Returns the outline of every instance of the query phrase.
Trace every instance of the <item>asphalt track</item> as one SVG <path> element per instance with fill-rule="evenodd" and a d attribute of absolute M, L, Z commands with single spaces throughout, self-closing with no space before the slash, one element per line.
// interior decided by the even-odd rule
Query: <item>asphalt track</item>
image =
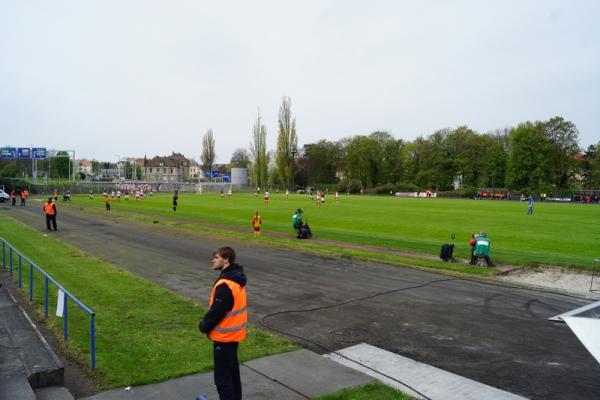
<path fill-rule="evenodd" d="M 548 317 L 589 303 L 589 301 L 550 293 L 459 279 L 411 269 L 344 259 L 335 259 L 236 242 L 223 242 L 194 233 L 179 231 L 156 224 L 135 223 L 110 216 L 93 216 L 59 207 L 58 223 L 60 231 L 51 234 L 89 253 L 201 303 L 206 302 L 216 274 L 208 266 L 212 248 L 229 244 L 238 252 L 238 262 L 244 266 L 249 279 L 248 299 L 252 323 L 267 327 L 312 350 L 322 353 L 364 342 L 513 393 L 536 399 L 600 399 L 600 367 L 565 324 L 547 322 Z M 30 202 L 25 209 L 0 205 L 0 211 L 45 232 L 45 222 L 40 203 Z"/>

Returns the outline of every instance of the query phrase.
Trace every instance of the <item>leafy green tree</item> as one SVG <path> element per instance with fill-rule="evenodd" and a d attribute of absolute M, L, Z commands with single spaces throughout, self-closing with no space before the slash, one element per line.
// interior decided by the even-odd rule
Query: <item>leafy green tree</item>
<path fill-rule="evenodd" d="M 347 154 L 348 176 L 349 180 L 355 179 L 361 182 L 362 186 L 367 188 L 375 186 L 378 181 L 378 176 L 381 171 L 381 159 L 380 146 L 378 141 L 371 137 L 359 135 L 351 138 L 346 150 Z"/>
<path fill-rule="evenodd" d="M 266 141 L 267 131 L 265 126 L 261 124 L 261 117 L 259 113 L 253 127 L 252 139 L 250 143 L 250 151 L 254 161 L 252 174 L 254 178 L 253 180 L 258 187 L 265 187 L 267 184 L 269 158 L 267 154 Z"/>
<path fill-rule="evenodd" d="M 562 117 L 557 116 L 543 123 L 543 129 L 548 139 L 553 145 L 549 147 L 546 156 L 551 159 L 551 183 L 560 189 L 568 188 L 578 168 L 578 163 L 574 156 L 580 151 L 578 143 L 578 131 L 576 127 L 572 122 L 564 120 Z"/>
<path fill-rule="evenodd" d="M 587 189 L 600 189 L 600 141 L 597 145 L 589 145 L 581 161 L 582 179 L 583 187 Z"/>
<path fill-rule="evenodd" d="M 527 122 L 519 125 L 511 130 L 510 137 L 511 147 L 507 163 L 506 186 L 511 189 L 542 190 L 551 183 L 550 172 L 552 168 L 552 160 L 548 155 L 554 145 L 548 138 L 545 133 L 543 123 L 539 122 L 533 123 Z"/>
<path fill-rule="evenodd" d="M 382 163 L 382 171 L 380 179 L 380 184 L 389 183 L 397 183 L 401 181 L 404 173 L 404 156 L 406 144 L 401 138 L 397 140 L 393 139 L 383 144 L 382 155 L 383 156 Z"/>
<path fill-rule="evenodd" d="M 56 153 L 56 156 L 51 158 L 51 177 L 67 178 L 70 176 L 72 169 L 72 161 L 68 152 L 64 151 L 60 151 Z"/>
<path fill-rule="evenodd" d="M 450 149 L 447 146 L 446 139 L 450 132 L 447 128 L 436 132 L 425 139 L 420 140 L 418 144 L 419 161 L 416 167 L 417 172 L 413 182 L 419 186 L 426 189 L 441 190 L 451 190 L 456 173 L 450 153 Z"/>
<path fill-rule="evenodd" d="M 278 122 L 279 132 L 277 142 L 276 164 L 278 172 L 280 176 L 280 181 L 290 187 L 292 186 L 292 163 L 294 155 L 297 153 L 297 136 L 295 119 L 292 118 L 291 107 L 291 101 L 288 97 L 283 97 L 281 107 L 280 105 Z"/>
<path fill-rule="evenodd" d="M 215 149 L 215 143 L 212 129 L 209 129 L 205 134 L 202 141 L 202 149 L 201 158 L 203 165 L 204 170 L 211 172 L 213 169 L 214 162 L 216 158 Z"/>
<path fill-rule="evenodd" d="M 336 175 L 338 163 L 341 157 L 341 149 L 339 143 L 322 140 L 316 143 L 304 145 L 304 158 L 306 165 L 307 179 L 309 184 L 331 183 L 335 183 L 337 179 Z"/>
<path fill-rule="evenodd" d="M 18 177 L 19 173 L 19 170 L 17 165 L 16 160 L 7 160 L 1 164 L 3 164 L 2 168 L 0 168 L 0 176 L 5 177 Z"/>

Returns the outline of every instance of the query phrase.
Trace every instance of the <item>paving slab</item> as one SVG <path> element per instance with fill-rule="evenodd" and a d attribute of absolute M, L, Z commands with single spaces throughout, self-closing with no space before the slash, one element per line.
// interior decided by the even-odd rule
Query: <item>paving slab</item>
<path fill-rule="evenodd" d="M 246 363 L 249 367 L 260 373 L 265 375 L 306 396 L 311 398 L 338 391 L 342 389 L 359 386 L 370 382 L 374 379 L 363 373 L 347 367 L 305 349 L 261 358 Z"/>
<path fill-rule="evenodd" d="M 21 375 L 6 376 L 0 377 L 0 399 L 5 400 L 36 400 L 36 397 L 25 375 L 21 373 Z"/>
<path fill-rule="evenodd" d="M 182 377 L 159 383 L 133 387 L 125 389 L 121 388 L 107 391 L 79 400 L 195 400 L 199 394 L 203 394 L 209 399 L 217 399 L 218 395 L 213 380 L 213 373 L 209 372 Z M 240 368 L 243 390 L 243 398 L 250 400 L 264 400 L 281 399 L 298 400 L 306 398 L 243 365 Z"/>
<path fill-rule="evenodd" d="M 330 359 L 374 377 L 389 385 L 398 389 L 419 399 L 444 400 L 524 400 L 525 398 L 446 371 L 379 348 L 365 343 L 361 343 L 326 355 Z"/>
<path fill-rule="evenodd" d="M 74 400 L 73 395 L 69 391 L 69 390 L 64 387 L 53 386 L 48 388 L 36 389 L 35 392 L 36 400 Z"/>
<path fill-rule="evenodd" d="M 296 351 L 262 358 L 250 361 L 240 366 L 243 391 L 243 398 L 249 400 L 297 400 L 315 397 L 347 388 L 366 384 L 374 379 L 371 377 L 304 349 Z M 209 399 L 217 399 L 218 395 L 213 380 L 213 373 L 209 372 L 182 377 L 159 383 L 127 388 L 109 390 L 81 400 L 186 400 L 195 399 L 199 394 L 203 394 Z"/>

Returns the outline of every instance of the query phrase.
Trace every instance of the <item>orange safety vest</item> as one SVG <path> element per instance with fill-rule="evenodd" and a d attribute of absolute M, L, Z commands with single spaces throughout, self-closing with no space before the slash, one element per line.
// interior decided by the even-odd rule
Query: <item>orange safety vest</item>
<path fill-rule="evenodd" d="M 45 204 L 44 202 L 44 210 L 47 216 L 48 215 L 55 215 L 54 205 L 51 203 L 46 202 Z"/>
<path fill-rule="evenodd" d="M 260 227 L 262 223 L 261 217 L 260 216 L 256 217 L 257 216 L 253 217 L 252 222 L 251 221 L 252 226 L 256 227 Z"/>
<path fill-rule="evenodd" d="M 247 309 L 246 296 L 246 288 L 231 280 L 225 279 L 219 279 L 213 287 L 210 298 L 209 307 L 213 304 L 216 288 L 223 283 L 227 284 L 232 293 L 234 300 L 234 306 L 208 335 L 211 340 L 219 342 L 240 342 L 246 338 Z"/>

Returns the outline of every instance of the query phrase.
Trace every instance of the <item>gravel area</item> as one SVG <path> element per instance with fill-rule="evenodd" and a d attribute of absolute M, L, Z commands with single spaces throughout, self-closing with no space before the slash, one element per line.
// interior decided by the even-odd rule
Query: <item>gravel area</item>
<path fill-rule="evenodd" d="M 498 278 L 503 281 L 566 293 L 594 300 L 600 300 L 600 269 L 596 271 L 593 281 L 592 291 L 589 290 L 592 283 L 592 274 L 560 268 L 549 267 L 547 268 L 541 268 L 516 271 L 504 276 Z"/>

